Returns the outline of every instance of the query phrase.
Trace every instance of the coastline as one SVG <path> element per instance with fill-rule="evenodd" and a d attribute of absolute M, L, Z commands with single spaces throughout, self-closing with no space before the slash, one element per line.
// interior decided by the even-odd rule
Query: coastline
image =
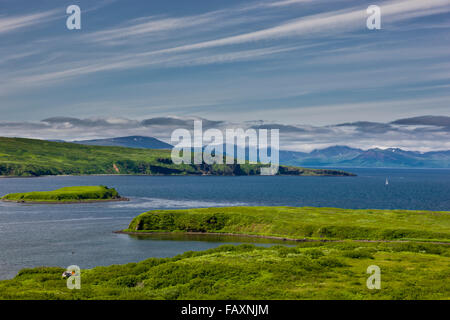
<path fill-rule="evenodd" d="M 69 204 L 90 203 L 109 202 L 126 201 L 130 201 L 130 198 L 121 197 L 120 198 L 114 199 L 91 199 L 87 200 L 69 201 L 35 201 L 15 200 L 11 200 L 1 199 L 1 201 L 6 202 L 24 204 Z"/>
<path fill-rule="evenodd" d="M 203 174 L 186 174 L 181 174 L 77 174 L 71 175 L 67 174 L 55 175 L 50 175 L 28 176 L 10 176 L 0 175 L 0 179 L 17 178 L 32 178 L 55 177 L 74 177 L 97 176 L 166 176 L 180 177 L 189 176 L 211 176 L 228 177 L 259 176 L 267 176 L 258 174 L 250 175 L 225 175 Z M 327 174 L 298 175 L 292 174 L 277 174 L 272 176 L 285 176 L 308 177 L 355 177 L 358 175 L 351 172 L 340 170 L 335 171 L 342 171 L 346 173 L 341 175 Z M 327 170 L 329 169 L 322 169 Z M 317 170 L 323 170 L 319 169 Z"/>
<path fill-rule="evenodd" d="M 117 230 L 112 232 L 118 234 L 139 235 L 143 236 L 148 235 L 168 234 L 181 235 L 198 235 L 225 236 L 244 237 L 265 239 L 269 239 L 281 241 L 292 242 L 354 242 L 377 243 L 381 243 L 385 242 L 390 243 L 406 243 L 410 242 L 419 243 L 426 243 L 435 244 L 450 245 L 450 242 L 428 241 L 402 240 L 379 240 L 357 239 L 322 239 L 300 238 L 302 239 L 295 238 L 291 238 L 279 236 L 270 236 L 250 234 L 225 233 L 203 232 L 172 232 L 168 231 L 166 232 L 162 231 L 150 232 L 137 232 L 129 231 Z"/>

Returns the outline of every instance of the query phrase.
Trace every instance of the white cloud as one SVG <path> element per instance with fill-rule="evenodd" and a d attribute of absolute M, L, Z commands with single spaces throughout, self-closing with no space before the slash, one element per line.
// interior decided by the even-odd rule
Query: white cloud
<path fill-rule="evenodd" d="M 42 85 L 49 82 L 100 72 L 123 69 L 129 69 L 144 66 L 168 66 L 188 64 L 195 65 L 195 60 L 200 64 L 222 63 L 226 61 L 239 61 L 240 57 L 245 59 L 283 52 L 283 50 L 262 49 L 246 50 L 217 54 L 206 52 L 199 53 L 198 57 L 186 56 L 179 56 L 179 54 L 193 51 L 247 43 L 253 43 L 264 40 L 277 40 L 288 37 L 300 37 L 319 32 L 336 33 L 365 28 L 366 11 L 361 7 L 335 11 L 312 15 L 285 22 L 276 26 L 242 34 L 157 50 L 125 51 L 118 54 L 100 54 L 96 57 L 88 57 L 74 62 L 55 64 L 51 67 L 39 66 L 37 70 L 22 70 L 26 76 L 18 77 L 10 77 L 1 92 L 7 93 L 13 83 L 33 85 Z M 211 23 L 217 23 L 225 14 L 221 11 L 214 12 L 188 17 L 153 19 L 144 22 L 140 19 L 135 23 L 125 27 L 120 27 L 88 34 L 87 38 L 94 40 L 111 40 L 150 33 L 165 30 L 173 30 L 189 28 L 190 26 Z M 399 21 L 413 17 L 424 16 L 438 12 L 449 12 L 448 0 L 403 0 L 385 2 L 381 4 L 383 18 L 392 21 Z M 50 16 L 54 11 L 44 13 L 3 20 L 4 28 L 12 28 L 30 23 L 33 19 Z M 2 24 L 2 19 L 0 19 L 0 33 Z M 298 1 L 287 1 L 293 3 Z"/>
<path fill-rule="evenodd" d="M 0 16 L 0 34 L 11 32 L 16 30 L 52 20 L 55 16 L 57 14 L 57 10 L 51 10 L 43 12 L 24 15 L 10 16 Z"/>
<path fill-rule="evenodd" d="M 125 25 L 105 30 L 99 31 L 91 33 L 85 36 L 84 39 L 97 43 L 99 42 L 112 41 L 124 38 L 128 40 L 132 37 L 147 36 L 152 36 L 161 34 L 161 32 L 179 30 L 196 26 L 212 23 L 217 20 L 217 13 L 213 12 L 208 14 L 175 18 L 169 17 L 165 18 L 153 17 L 148 17 L 137 19 Z"/>
<path fill-rule="evenodd" d="M 266 5 L 270 7 L 280 7 L 293 5 L 306 3 L 310 3 L 314 1 L 315 0 L 280 0 L 282 1 L 278 1 L 267 3 Z"/>
<path fill-rule="evenodd" d="M 229 128 L 280 128 L 280 143 L 281 149 L 309 152 L 314 149 L 338 145 L 345 145 L 356 148 L 367 149 L 375 147 L 386 148 L 397 147 L 407 150 L 421 151 L 450 150 L 450 127 L 407 125 L 396 125 L 389 123 L 361 122 L 347 123 L 338 125 L 316 126 L 301 124 L 288 125 L 263 121 L 237 122 L 215 121 L 203 119 L 204 128 L 216 128 L 222 130 Z M 163 117 L 147 119 L 142 121 L 123 118 L 103 118 L 82 119 L 61 117 L 47 119 L 42 122 L 20 122 L 10 123 L 0 122 L 0 136 L 15 136 L 32 138 L 74 140 L 92 139 L 136 135 L 155 137 L 169 143 L 171 132 L 178 128 L 185 128 L 192 131 L 193 120 L 202 119 L 198 117 Z"/>
<path fill-rule="evenodd" d="M 238 44 L 271 39 L 277 39 L 294 36 L 301 36 L 319 32 L 342 32 L 351 29 L 364 29 L 366 16 L 365 8 L 355 8 L 335 11 L 303 17 L 270 28 L 266 28 L 261 30 L 223 38 L 156 51 L 159 52 L 175 52 L 209 48 L 221 46 Z M 450 11 L 448 0 L 404 0 L 387 2 L 381 6 L 383 19 L 387 17 L 390 21 L 397 22 L 407 19 L 430 15 L 438 12 L 442 13 Z M 152 54 L 155 52 L 150 52 L 146 54 Z"/>

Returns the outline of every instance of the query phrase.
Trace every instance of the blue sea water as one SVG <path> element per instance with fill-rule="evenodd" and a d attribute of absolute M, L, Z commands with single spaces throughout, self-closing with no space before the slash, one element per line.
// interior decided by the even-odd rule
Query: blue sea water
<path fill-rule="evenodd" d="M 258 245 L 270 245 L 267 240 L 223 237 L 187 237 L 182 239 L 164 236 L 148 237 L 138 237 L 112 233 L 126 227 L 133 217 L 148 210 L 160 208 L 181 208 L 252 205 L 279 206 L 319 206 L 324 207 L 431 210 L 450 211 L 450 170 L 430 169 L 348 169 L 344 170 L 356 173 L 358 177 L 311 177 L 277 176 L 226 177 L 208 176 L 67 176 L 32 178 L 10 178 L 0 179 L 0 196 L 8 193 L 50 190 L 66 186 L 85 185 L 105 185 L 116 188 L 120 194 L 130 198 L 129 202 L 94 203 L 88 204 L 21 204 L 0 202 L 0 279 L 11 278 L 22 268 L 45 265 L 66 267 L 73 264 L 79 265 L 82 269 L 102 265 L 119 264 L 138 261 L 151 257 L 169 257 L 191 250 L 203 250 L 227 243 L 258 242 Z M 390 184 L 385 184 L 387 178 Z"/>

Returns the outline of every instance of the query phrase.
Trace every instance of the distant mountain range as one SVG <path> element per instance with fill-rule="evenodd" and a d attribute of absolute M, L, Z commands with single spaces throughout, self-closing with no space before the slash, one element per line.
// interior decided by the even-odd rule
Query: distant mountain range
<path fill-rule="evenodd" d="M 327 148 L 314 150 L 309 153 L 295 151 L 279 150 L 279 157 L 280 164 L 285 165 L 308 167 L 349 167 L 396 168 L 450 168 L 450 151 L 438 151 L 423 153 L 415 151 L 406 151 L 399 148 L 390 148 L 384 149 L 376 148 L 365 150 L 343 146 L 333 146 Z M 245 149 L 247 160 L 249 156 L 249 148 Z M 237 149 L 235 146 L 235 157 L 237 154 Z"/>
<path fill-rule="evenodd" d="M 450 168 L 450 151 L 438 151 L 422 153 L 415 151 L 407 151 L 397 148 L 393 148 L 383 149 L 375 148 L 367 150 L 352 148 L 345 146 L 335 146 L 315 151 L 308 153 L 285 151 L 280 151 L 280 163 L 288 165 L 315 166 L 326 167 L 330 166 L 337 167 L 381 167 L 424 168 Z"/>
<path fill-rule="evenodd" d="M 280 150 L 280 164 L 298 166 L 321 167 L 383 167 L 406 168 L 450 168 L 450 151 L 438 151 L 422 153 L 415 151 L 407 151 L 397 148 L 380 149 L 376 148 L 365 150 L 343 146 L 334 146 L 323 149 L 318 149 L 308 153 L 294 151 Z M 130 136 L 126 137 L 121 137 L 105 139 L 73 141 L 73 143 L 89 145 L 108 146 L 118 146 L 134 148 L 157 149 L 171 149 L 172 145 L 152 137 L 136 136 Z"/>

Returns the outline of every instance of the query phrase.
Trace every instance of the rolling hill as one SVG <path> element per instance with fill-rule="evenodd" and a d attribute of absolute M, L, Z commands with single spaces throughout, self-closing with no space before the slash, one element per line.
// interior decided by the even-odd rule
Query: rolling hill
<path fill-rule="evenodd" d="M 128 136 L 124 137 L 119 137 L 103 139 L 88 140 L 70 141 L 78 144 L 88 145 L 105 146 L 116 146 L 132 148 L 158 149 L 172 149 L 173 146 L 169 144 L 157 139 L 152 137 L 138 136 Z"/>
<path fill-rule="evenodd" d="M 73 143 L 67 143 L 21 138 L 4 138 L 0 139 L 0 176 L 31 176 L 54 175 L 111 174 L 178 175 L 255 175 L 260 174 L 260 169 L 265 166 L 261 164 L 233 164 L 229 165 L 219 164 L 210 165 L 206 164 L 185 164 L 177 165 L 171 162 L 171 150 L 163 150 L 81 145 Z M 310 175 L 351 176 L 352 174 L 338 170 L 324 169 L 309 169 L 290 166 L 280 166 L 278 174 L 287 175 Z"/>

